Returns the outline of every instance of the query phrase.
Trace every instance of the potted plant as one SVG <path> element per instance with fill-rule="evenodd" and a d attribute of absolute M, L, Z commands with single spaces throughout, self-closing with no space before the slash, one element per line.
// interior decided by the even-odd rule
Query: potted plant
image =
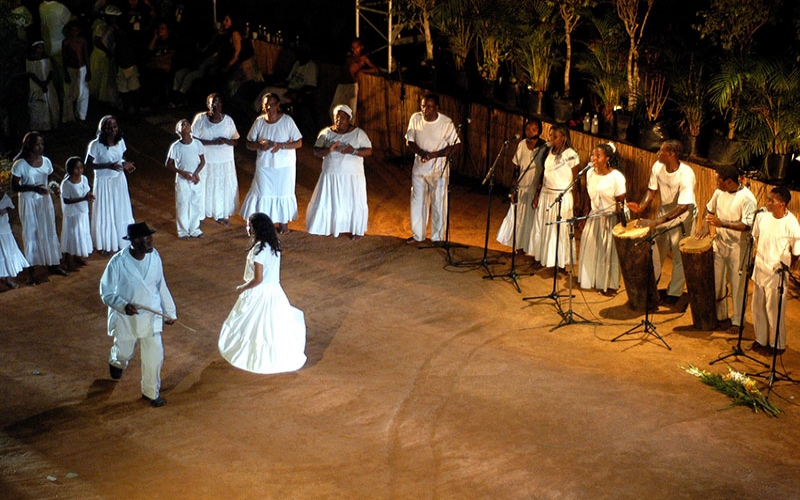
<path fill-rule="evenodd" d="M 745 97 L 742 111 L 737 124 L 741 131 L 740 163 L 748 164 L 753 158 L 765 156 L 765 172 L 769 180 L 781 182 L 785 179 L 792 154 L 800 149 L 800 68 L 789 62 L 763 60 L 756 63 L 745 84 Z"/>
<path fill-rule="evenodd" d="M 555 63 L 555 44 L 557 40 L 557 35 L 554 23 L 555 9 L 553 5 L 545 0 L 535 0 L 524 6 L 524 16 L 519 35 L 515 38 L 514 59 L 515 65 L 520 71 L 521 80 L 529 92 L 529 113 L 539 115 L 543 114 L 543 103 L 544 93 L 548 90 L 551 71 Z"/>
<path fill-rule="evenodd" d="M 684 69 L 678 70 L 681 77 L 672 82 L 671 89 L 672 100 L 675 104 L 680 116 L 679 127 L 685 139 L 686 152 L 688 156 L 694 156 L 698 154 L 698 144 L 701 128 L 705 120 L 705 101 L 708 87 L 705 66 L 702 62 L 698 62 L 694 55 L 690 55 Z"/>
<path fill-rule="evenodd" d="M 591 16 L 590 21 L 598 36 L 587 43 L 587 53 L 575 63 L 578 69 L 589 76 L 589 88 L 596 97 L 598 110 L 601 115 L 607 131 L 611 132 L 615 119 L 615 111 L 621 107 L 622 101 L 627 89 L 626 84 L 624 60 L 618 56 L 621 50 L 622 31 L 620 25 L 610 16 L 600 17 Z"/>
<path fill-rule="evenodd" d="M 773 18 L 775 2 L 768 0 L 752 0 L 745 2 L 737 0 L 710 0 L 707 10 L 697 12 L 702 22 L 695 26 L 701 38 L 709 40 L 714 48 L 720 49 L 722 63 L 709 81 L 709 102 L 721 115 L 726 122 L 727 128 L 721 137 L 710 144 L 708 159 L 715 163 L 732 163 L 737 157 L 741 160 L 742 156 L 737 151 L 739 147 L 737 131 L 745 81 L 755 61 L 751 54 L 757 32 Z"/>
<path fill-rule="evenodd" d="M 468 87 L 468 81 L 465 67 L 467 58 L 471 50 L 475 47 L 476 37 L 472 19 L 472 11 L 470 0 L 447 0 L 437 5 L 433 12 L 432 19 L 433 25 L 447 38 L 449 50 L 453 57 L 453 62 L 456 73 L 456 84 L 465 91 Z"/>
<path fill-rule="evenodd" d="M 564 90 L 561 98 L 554 99 L 554 118 L 557 123 L 566 123 L 571 117 L 575 107 L 570 99 L 570 76 L 572 60 L 572 34 L 577 27 L 581 19 L 590 8 L 597 4 L 597 0 L 546 0 L 552 5 L 558 7 L 558 11 L 561 18 L 565 45 L 566 49 L 564 61 Z"/>
<path fill-rule="evenodd" d="M 646 7 L 642 16 L 639 13 L 641 0 L 614 0 L 618 17 L 622 22 L 628 37 L 629 45 L 627 59 L 628 111 L 632 112 L 636 109 L 639 90 L 639 70 L 638 66 L 639 48 L 643 37 L 644 29 L 655 0 L 645 0 Z"/>
<path fill-rule="evenodd" d="M 648 67 L 642 80 L 642 91 L 640 95 L 646 123 L 642 124 L 639 133 L 639 146 L 644 149 L 651 150 L 656 150 L 660 147 L 662 142 L 669 138 L 666 125 L 661 119 L 662 113 L 668 97 L 669 93 L 665 75 L 655 68 L 659 68 L 657 52 L 648 53 Z"/>
<path fill-rule="evenodd" d="M 474 23 L 477 41 L 477 61 L 479 74 L 486 84 L 485 96 L 490 99 L 494 97 L 494 86 L 498 81 L 501 64 L 508 59 L 511 52 L 511 26 L 509 12 L 504 8 L 506 4 L 490 0 L 477 0 L 473 2 L 475 10 Z"/>

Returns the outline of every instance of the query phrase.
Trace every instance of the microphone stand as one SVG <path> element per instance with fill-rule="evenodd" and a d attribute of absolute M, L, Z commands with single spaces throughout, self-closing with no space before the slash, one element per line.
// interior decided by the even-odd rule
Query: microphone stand
<path fill-rule="evenodd" d="M 449 169 L 451 158 L 454 148 L 450 147 L 445 159 L 445 163 L 440 176 L 441 179 L 445 179 L 446 185 L 444 190 L 446 198 L 445 203 L 446 216 L 445 217 L 445 240 L 442 242 L 437 242 L 424 246 L 419 246 L 418 249 L 444 248 L 446 252 L 446 261 L 448 266 L 454 265 L 450 249 L 453 248 L 468 248 L 468 245 L 450 243 L 450 193 L 449 174 L 445 176 Z M 457 135 L 463 124 L 459 124 L 456 129 Z M 448 146 L 453 146 L 452 144 Z"/>
<path fill-rule="evenodd" d="M 607 213 L 599 213 L 595 214 L 547 223 L 547 225 L 569 223 L 569 239 L 570 263 L 568 271 L 568 283 L 569 309 L 563 313 L 562 321 L 550 330 L 551 332 L 559 328 L 572 324 L 601 324 L 598 322 L 592 321 L 585 318 L 579 314 L 574 312 L 572 307 L 573 303 L 572 299 L 574 296 L 572 292 L 573 287 L 574 257 L 572 252 L 574 240 L 574 223 L 581 220 L 586 220 L 599 217 L 604 217 L 608 215 Z M 580 320 L 576 320 L 575 317 L 580 318 Z"/>
<path fill-rule="evenodd" d="M 662 336 L 657 333 L 656 326 L 649 320 L 650 304 L 650 297 L 655 294 L 655 289 L 656 285 L 654 275 L 650 275 L 649 281 L 645 299 L 645 317 L 640 324 L 611 339 L 611 342 L 616 341 L 622 337 L 636 332 L 639 327 L 644 327 L 642 339 L 647 335 L 651 335 L 659 340 L 670 350 L 672 349 L 667 343 Z M 657 237 L 681 226 L 681 223 L 654 233 L 634 245 L 636 246 L 647 242 L 649 246 L 650 262 L 652 266 L 653 252 L 653 245 Z"/>
<path fill-rule="evenodd" d="M 768 381 L 768 389 L 766 398 L 769 399 L 773 384 L 776 380 L 780 379 L 791 382 L 797 382 L 783 372 L 777 371 L 776 367 L 779 341 L 781 332 L 780 331 L 781 316 L 784 299 L 784 291 L 785 287 L 786 273 L 790 271 L 788 267 L 785 263 L 781 262 L 779 268 L 775 271 L 780 274 L 779 296 L 774 339 L 774 346 L 772 350 L 772 362 L 770 370 L 758 373 L 753 375 L 755 377 L 766 378 Z M 769 376 L 765 375 L 769 372 Z"/>
<path fill-rule="evenodd" d="M 710 362 L 709 366 L 733 356 L 742 356 L 755 362 L 768 369 L 769 365 L 745 353 L 741 348 L 742 343 L 748 292 L 747 281 L 745 283 L 741 305 L 741 309 L 739 330 L 738 341 L 732 352 Z M 748 280 L 753 273 L 754 261 L 753 255 L 754 239 L 751 231 L 749 238 L 745 259 L 743 259 L 740 266 L 739 273 L 742 279 Z M 756 225 L 754 219 L 753 225 Z"/>
<path fill-rule="evenodd" d="M 565 296 L 557 294 L 558 263 L 560 240 L 560 230 L 562 218 L 561 214 L 563 197 L 566 193 L 570 191 L 580 178 L 584 171 L 582 171 L 576 176 L 575 176 L 567 187 L 559 193 L 555 200 L 545 209 L 549 211 L 554 205 L 558 204 L 557 216 L 556 221 L 547 224 L 547 225 L 556 224 L 555 262 L 553 274 L 553 287 L 551 293 L 547 295 L 541 296 L 523 297 L 523 301 L 538 301 L 546 299 L 553 300 L 558 313 L 564 318 L 565 314 L 559 302 L 559 297 Z M 569 299 L 573 297 L 570 289 Z"/>

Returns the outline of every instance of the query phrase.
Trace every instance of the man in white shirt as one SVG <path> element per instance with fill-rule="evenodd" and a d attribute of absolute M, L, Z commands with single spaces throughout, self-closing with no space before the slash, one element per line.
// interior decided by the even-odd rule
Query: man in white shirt
<path fill-rule="evenodd" d="M 744 291 L 747 285 L 746 264 L 741 261 L 746 258 L 750 237 L 750 233 L 757 204 L 755 197 L 750 190 L 739 182 L 739 172 L 737 167 L 733 165 L 717 167 L 716 174 L 717 188 L 706 206 L 705 224 L 701 225 L 695 237 L 702 238 L 709 234 L 709 227 L 717 228 L 713 240 L 715 285 L 717 306 L 716 311 L 718 321 L 728 321 L 728 294 L 733 304 L 733 315 L 729 332 L 738 335 L 741 321 Z"/>
<path fill-rule="evenodd" d="M 135 352 L 136 345 L 140 344 L 142 379 L 141 383 L 142 397 L 154 407 L 166 405 L 166 400 L 160 396 L 160 372 L 164 358 L 163 346 L 161 338 L 162 323 L 173 324 L 176 318 L 176 308 L 163 274 L 163 266 L 160 256 L 153 246 L 152 234 L 156 231 L 149 228 L 145 222 L 129 224 L 126 239 L 132 242 L 130 246 L 119 251 L 110 259 L 100 281 L 100 295 L 104 304 L 108 306 L 108 335 L 115 339 L 109 355 L 109 368 L 112 379 L 119 379 Z"/>
<path fill-rule="evenodd" d="M 679 241 L 685 236 L 694 232 L 696 213 L 695 187 L 696 183 L 695 175 L 690 166 L 679 161 L 679 157 L 682 152 L 682 144 L 676 140 L 669 140 L 664 142 L 658 152 L 658 159 L 653 165 L 647 191 L 643 200 L 638 203 L 630 201 L 627 205 L 630 210 L 637 214 L 645 211 L 658 191 L 660 198 L 660 205 L 656 219 L 638 219 L 636 227 L 650 226 L 651 231 L 661 231 L 665 229 L 680 226 L 680 228 L 670 230 L 656 238 L 654 252 L 654 272 L 658 283 L 663 265 L 671 249 L 673 269 L 664 304 L 674 305 L 683 292 L 685 280 L 679 245 Z"/>
<path fill-rule="evenodd" d="M 793 266 L 800 255 L 800 226 L 795 216 L 786 208 L 792 197 L 788 189 L 782 186 L 773 188 L 767 196 L 767 212 L 757 215 L 753 224 L 753 234 L 757 240 L 757 249 L 753 274 L 754 287 L 753 291 L 752 306 L 755 340 L 753 348 L 769 346 L 781 352 L 785 349 L 787 332 L 785 321 L 788 293 L 788 275 L 783 278 L 783 294 L 780 293 L 781 279 L 781 269 L 788 273 L 787 266 Z M 778 339 L 776 343 L 776 330 Z"/>
<path fill-rule="evenodd" d="M 425 241 L 429 216 L 431 220 L 431 241 L 438 242 L 445 240 L 449 174 L 448 157 L 460 141 L 455 126 L 450 118 L 439 112 L 439 97 L 435 94 L 426 94 L 421 101 L 421 111 L 413 114 L 410 119 L 406 137 L 408 147 L 415 155 L 412 173 L 412 182 L 410 208 L 411 229 L 413 234 L 406 243 Z"/>

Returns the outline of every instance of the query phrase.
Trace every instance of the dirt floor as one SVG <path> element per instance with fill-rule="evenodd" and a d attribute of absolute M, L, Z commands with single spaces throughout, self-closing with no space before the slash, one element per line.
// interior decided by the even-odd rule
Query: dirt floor
<path fill-rule="evenodd" d="M 732 351 L 737 338 L 723 331 L 694 331 L 690 312 L 663 308 L 650 316 L 664 342 L 641 331 L 610 341 L 644 319 L 626 306 L 626 292 L 609 299 L 593 291 L 576 290 L 572 310 L 597 324 L 574 323 L 553 330 L 561 320 L 552 300 L 525 301 L 521 298 L 552 294 L 553 276 L 542 270 L 519 279 L 520 294 L 508 279 L 487 280 L 483 266 L 448 266 L 446 251 L 407 245 L 410 166 L 368 161 L 369 235 L 357 241 L 309 236 L 304 230 L 303 215 L 321 167 L 307 143 L 299 155 L 297 192 L 301 218 L 284 239 L 282 284 L 291 302 L 306 313 L 308 364 L 296 373 L 266 376 L 239 371 L 220 358 L 216 345 L 219 328 L 236 299 L 235 286 L 241 282 L 248 240 L 239 217 L 228 228 L 206 221 L 203 240 L 180 241 L 175 235 L 173 177 L 161 167 L 179 112 L 120 122 L 137 169 L 129 178 L 136 218 L 158 229 L 155 239 L 182 322 L 198 331 L 166 326 L 162 394 L 169 404 L 156 410 L 140 399 L 138 355 L 117 383 L 108 378 L 106 312 L 98 296 L 98 282 L 107 259 L 93 254 L 90 265 L 65 278 L 53 277 L 41 285 L 0 292 L 2 346 L 0 361 L 0 499 L 628 499 L 795 499 L 799 494 L 800 385 L 777 380 L 769 399 L 785 411 L 778 419 L 740 407 L 724 410 L 730 401 L 679 368 L 690 364 L 722 374 L 729 367 L 749 373 L 763 371 L 755 361 L 734 357 L 710 367 L 709 362 Z M 449 250 L 453 263 L 482 261 L 488 196 L 463 186 L 452 187 L 452 241 L 470 246 Z M 94 123 L 48 134 L 45 154 L 60 166 L 69 155 L 82 154 L 94 131 Z M 493 239 L 508 204 L 494 198 L 488 258 L 492 273 L 508 273 L 510 256 Z M 778 359 L 778 372 L 797 376 L 800 354 L 796 348 L 797 302 L 795 293 L 788 305 L 789 347 Z M 242 146 L 237 149 L 241 196 L 251 184 L 254 156 Z M 749 316 L 743 345 L 749 347 L 753 337 Z M 515 270 L 529 273 L 529 260 L 522 259 Z M 768 363 L 772 357 L 748 350 L 747 354 Z M 558 292 L 566 293 L 567 280 L 558 277 Z"/>

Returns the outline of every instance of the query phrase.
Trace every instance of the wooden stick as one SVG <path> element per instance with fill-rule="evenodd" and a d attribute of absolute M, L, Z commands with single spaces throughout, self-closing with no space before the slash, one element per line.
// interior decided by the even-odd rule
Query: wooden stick
<path fill-rule="evenodd" d="M 183 323 L 175 318 L 172 318 L 162 313 L 146 307 L 139 305 L 135 305 L 137 309 L 147 311 L 162 317 L 168 320 L 173 321 L 187 329 L 197 334 L 197 331 Z"/>

